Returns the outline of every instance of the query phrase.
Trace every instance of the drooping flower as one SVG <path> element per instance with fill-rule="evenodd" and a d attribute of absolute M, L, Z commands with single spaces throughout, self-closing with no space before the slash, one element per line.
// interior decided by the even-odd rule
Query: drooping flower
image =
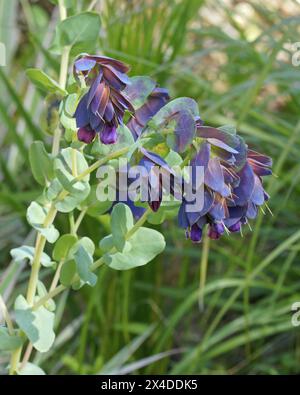
<path fill-rule="evenodd" d="M 118 203 L 121 202 L 127 205 L 131 209 L 133 216 L 137 219 L 145 212 L 145 208 L 136 205 L 129 193 L 130 188 L 132 183 L 138 179 L 139 179 L 139 188 L 138 192 L 141 202 L 147 202 L 152 210 L 154 212 L 158 211 L 162 201 L 163 193 L 166 192 L 163 188 L 163 178 L 168 179 L 174 175 L 172 170 L 165 161 L 165 160 L 155 153 L 140 147 L 140 153 L 143 155 L 138 164 L 138 173 L 131 174 L 130 172 L 131 168 L 129 164 L 118 170 L 117 177 L 116 200 L 113 204 L 113 206 Z M 119 181 L 122 176 L 122 182 Z M 171 184 L 170 186 L 170 193 L 171 191 Z"/>
<path fill-rule="evenodd" d="M 147 100 L 145 104 L 136 110 L 134 115 L 129 121 L 127 125 L 136 140 L 139 137 L 148 121 L 167 103 L 170 98 L 169 94 L 167 89 L 158 87 L 155 87 L 151 94 L 149 95 Z"/>
<path fill-rule="evenodd" d="M 195 190 L 196 181 L 194 169 L 198 166 L 202 166 L 204 173 L 203 186 L 203 204 L 202 209 L 191 213 L 187 209 L 187 205 L 194 202 L 187 202 L 184 196 L 178 215 L 179 226 L 185 228 L 187 237 L 196 243 L 201 240 L 203 228 L 208 224 L 208 236 L 213 239 L 219 239 L 226 229 L 231 232 L 238 232 L 248 220 L 257 217 L 258 207 L 264 204 L 268 197 L 263 188 L 261 177 L 272 173 L 271 169 L 272 163 L 270 158 L 247 148 L 239 136 L 229 134 L 222 130 L 213 128 L 199 126 L 198 132 L 203 140 L 199 150 L 191 161 L 192 171 L 191 182 Z"/>
<path fill-rule="evenodd" d="M 139 163 L 139 166 L 142 166 L 145 171 L 142 176 L 146 177 L 147 189 L 147 201 L 150 207 L 154 212 L 158 211 L 162 201 L 163 193 L 163 178 L 170 180 L 174 174 L 172 170 L 162 157 L 153 152 L 148 151 L 144 148 L 140 148 L 141 152 L 143 156 Z M 167 192 L 171 192 L 171 182 L 170 185 L 170 190 Z"/>
<path fill-rule="evenodd" d="M 123 123 L 124 111 L 135 112 L 130 102 L 123 92 L 129 81 L 127 74 L 129 68 L 123 63 L 117 60 L 103 56 L 97 56 L 85 55 L 75 61 L 74 66 L 74 73 L 76 78 L 82 77 L 85 81 L 89 88 L 88 92 L 82 97 L 75 112 L 76 123 L 78 128 L 78 139 L 87 143 L 91 142 L 95 137 L 98 132 L 101 142 L 105 144 L 114 144 L 117 140 L 117 129 L 118 125 Z"/>

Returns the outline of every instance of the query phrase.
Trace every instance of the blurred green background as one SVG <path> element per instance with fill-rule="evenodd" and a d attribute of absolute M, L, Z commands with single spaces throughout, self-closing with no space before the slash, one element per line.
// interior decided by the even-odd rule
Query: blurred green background
<path fill-rule="evenodd" d="M 132 75 L 148 74 L 170 89 L 171 96 L 190 96 L 196 99 L 204 122 L 211 125 L 234 124 L 246 139 L 250 147 L 274 157 L 274 175 L 268 180 L 266 188 L 271 197 L 270 204 L 273 216 L 268 212 L 262 213 L 241 238 L 238 233 L 206 245 L 208 255 L 207 274 L 205 279 L 206 259 L 202 244 L 192 246 L 174 221 L 165 222 L 161 227 L 167 241 L 167 250 L 147 266 L 123 273 L 101 267 L 96 288 L 85 287 L 76 293 L 66 292 L 57 299 L 56 340 L 53 350 L 45 354 L 35 354 L 34 359 L 50 374 L 144 373 L 155 374 L 291 374 L 300 373 L 300 328 L 292 325 L 291 305 L 300 300 L 299 242 L 300 238 L 300 126 L 298 122 L 300 105 L 300 69 L 295 44 L 299 41 L 300 1 L 292 0 L 247 1 L 221 0 L 111 0 L 76 1 L 77 11 L 90 9 L 99 12 L 102 19 L 102 30 L 97 51 L 124 60 L 132 65 Z M 50 1 L 0 0 L 0 41 L 6 45 L 6 67 L 0 67 L 0 292 L 10 308 L 18 293 L 24 293 L 29 274 L 28 267 L 10 263 L 9 250 L 21 244 L 33 244 L 34 235 L 26 221 L 25 214 L 30 201 L 42 192 L 32 177 L 28 161 L 28 147 L 33 140 L 42 139 L 50 144 L 52 138 L 45 133 L 45 119 L 50 109 L 44 96 L 26 80 L 25 71 L 27 67 L 40 67 L 57 80 L 60 60 L 48 51 L 59 16 L 57 8 Z M 87 235 L 97 242 L 109 231 L 106 220 L 86 217 L 80 229 L 80 235 Z M 9 356 L 0 354 L 0 372 L 4 372 Z M 58 227 L 65 230 L 68 226 L 66 216 L 59 215 Z M 204 305 L 199 300 L 199 286 L 204 294 Z M 43 274 L 47 280 L 47 269 Z"/>

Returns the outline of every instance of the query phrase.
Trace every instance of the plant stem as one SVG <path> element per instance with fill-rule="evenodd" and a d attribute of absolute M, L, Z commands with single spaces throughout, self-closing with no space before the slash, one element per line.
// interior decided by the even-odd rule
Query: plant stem
<path fill-rule="evenodd" d="M 9 375 L 14 375 L 14 374 L 17 370 L 20 358 L 21 357 L 22 347 L 21 347 L 17 349 L 12 353 L 10 364 Z"/>
<path fill-rule="evenodd" d="M 59 285 L 44 296 L 35 303 L 32 308 L 34 310 L 38 308 L 48 301 L 48 300 L 53 298 L 59 294 L 67 288 L 63 285 Z M 130 238 L 145 222 L 151 210 L 152 209 L 148 208 L 143 215 L 135 224 L 127 234 L 126 239 Z M 104 262 L 104 258 L 102 257 L 97 260 L 91 266 L 90 271 L 94 271 L 101 266 Z M 115 247 L 113 247 L 109 252 L 109 253 L 113 253 L 117 251 Z M 75 277 L 72 282 L 73 283 L 79 280 L 78 276 L 75 276 Z"/>
<path fill-rule="evenodd" d="M 83 209 L 80 213 L 77 218 L 74 226 L 74 230 L 75 234 L 76 234 L 81 223 L 87 211 L 87 207 L 86 209 Z"/>
<path fill-rule="evenodd" d="M 70 232 L 72 235 L 76 235 L 75 228 L 74 215 L 72 211 L 70 214 L 69 212 L 69 218 L 70 228 Z"/>
<path fill-rule="evenodd" d="M 50 291 L 44 296 L 35 303 L 32 307 L 33 310 L 35 310 L 42 306 L 45 303 L 50 299 L 54 298 L 56 296 L 62 292 L 66 289 L 66 287 L 62 285 L 59 285 L 51 291 Z"/>
<path fill-rule="evenodd" d="M 41 233 L 38 233 L 36 241 L 35 251 L 33 260 L 32 265 L 28 288 L 27 293 L 27 302 L 31 305 L 33 304 L 37 286 L 39 270 L 40 268 L 40 264 L 41 256 L 45 247 L 46 239 Z M 57 212 L 53 204 L 50 208 L 44 223 L 45 227 L 52 223 Z"/>
<path fill-rule="evenodd" d="M 37 283 L 38 279 L 38 275 L 40 267 L 40 259 L 46 242 L 46 238 L 39 233 L 38 233 L 36 241 L 34 258 L 32 263 L 32 267 L 27 291 L 27 300 L 30 305 L 33 303 L 34 298 L 36 291 Z"/>
<path fill-rule="evenodd" d="M 59 280 L 61 269 L 64 263 L 64 260 L 60 261 L 57 268 L 51 284 L 50 287 L 49 292 L 53 291 L 57 286 Z"/>
<path fill-rule="evenodd" d="M 0 310 L 2 310 L 3 317 L 5 322 L 6 322 L 8 331 L 10 335 L 12 335 L 14 334 L 14 330 L 12 321 L 8 311 L 5 303 L 0 293 Z"/>
<path fill-rule="evenodd" d="M 27 294 L 27 301 L 31 306 L 33 303 L 37 285 L 39 269 L 40 269 L 40 259 L 43 252 L 46 240 L 40 233 L 38 233 L 35 250 L 29 282 Z M 130 148 L 124 148 L 120 150 L 112 153 L 97 161 L 84 172 L 80 174 L 75 178 L 73 183 L 79 181 L 105 163 L 109 160 L 122 155 L 128 152 Z M 67 288 L 61 285 L 60 285 L 48 293 L 35 304 L 34 303 L 33 310 L 43 305 L 48 300 L 65 290 Z M 49 226 L 53 222 L 57 212 L 54 204 L 52 204 L 45 220 L 44 226 Z M 18 365 L 22 348 L 17 356 L 17 349 L 12 355 L 12 359 L 15 358 Z M 62 199 L 70 193 L 68 191 L 64 191 L 59 195 L 59 199 Z M 141 224 L 145 221 L 144 217 L 146 213 L 135 225 L 131 231 L 135 228 L 138 223 Z M 95 269 L 100 266 L 103 262 L 95 261 L 94 266 L 97 262 Z M 76 227 L 78 227 L 80 222 L 82 219 L 78 218 Z M 12 368 L 15 371 L 17 365 L 13 365 L 13 361 L 11 359 L 11 365 L 16 367 Z"/>
<path fill-rule="evenodd" d="M 28 362 L 30 357 L 33 350 L 33 344 L 30 342 L 27 346 L 21 365 L 21 371 L 25 366 L 27 362 Z"/>
<path fill-rule="evenodd" d="M 97 161 L 87 169 L 76 177 L 72 182 L 72 184 L 76 183 L 76 182 L 81 180 L 89 174 L 95 170 L 99 167 L 104 164 L 111 159 L 113 159 L 122 155 L 128 152 L 130 148 L 126 147 L 124 148 L 119 150 L 111 153 L 104 157 L 105 158 L 100 159 Z"/>
<path fill-rule="evenodd" d="M 207 234 L 207 232 L 205 232 L 203 239 L 203 245 L 201 258 L 200 267 L 200 271 L 199 292 L 199 300 L 198 300 L 200 312 L 204 310 L 204 291 L 206 279 L 209 253 L 209 238 Z"/>
<path fill-rule="evenodd" d="M 67 17 L 67 13 L 66 8 L 64 4 L 64 0 L 59 0 L 58 2 L 60 18 L 62 22 Z"/>
<path fill-rule="evenodd" d="M 62 50 L 59 79 L 59 84 L 62 89 L 65 89 L 67 80 L 68 64 L 69 61 L 70 47 L 66 46 Z M 58 154 L 60 145 L 61 131 L 60 127 L 57 127 L 54 133 L 52 147 L 52 154 L 56 156 Z M 64 0 L 59 0 L 58 4 L 59 6 L 60 19 L 62 21 L 67 18 L 67 13 L 66 8 L 64 4 Z"/>

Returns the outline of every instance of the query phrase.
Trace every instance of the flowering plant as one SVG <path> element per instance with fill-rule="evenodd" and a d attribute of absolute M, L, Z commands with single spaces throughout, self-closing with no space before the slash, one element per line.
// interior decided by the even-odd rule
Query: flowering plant
<path fill-rule="evenodd" d="M 27 75 L 34 84 L 59 98 L 57 125 L 52 125 L 54 132 L 52 153 L 48 153 L 42 141 L 32 143 L 29 154 L 33 176 L 41 186 L 41 196 L 28 207 L 27 220 L 37 233 L 35 247 L 24 245 L 10 251 L 16 262 L 26 260 L 32 266 L 26 296 L 20 295 L 15 300 L 15 325 L 4 307 L 7 326 L 0 331 L 1 348 L 12 351 L 10 373 L 41 372 L 40 368 L 29 362 L 32 348 L 45 353 L 52 347 L 54 340 L 55 297 L 67 288 L 78 290 L 84 285 L 93 286 L 97 283 L 96 270 L 104 264 L 115 270 L 126 270 L 147 264 L 166 248 L 163 235 L 149 226 L 144 226 L 146 222 L 160 224 L 167 218 L 178 216 L 178 225 L 185 230 L 186 237 L 197 244 L 205 231 L 210 239 L 218 239 L 225 233 L 235 233 L 257 215 L 258 207 L 265 205 L 269 197 L 262 186 L 262 177 L 271 174 L 271 159 L 250 149 L 232 126 L 227 125 L 217 128 L 205 125 L 195 101 L 187 97 L 171 100 L 167 89 L 158 86 L 151 78 L 142 76 L 128 77 L 129 67 L 121 61 L 100 55 L 78 54 L 79 48 L 94 38 L 89 35 L 74 43 L 70 30 L 75 26 L 73 17 L 62 20 L 58 27 L 53 47 L 62 57 L 59 83 L 37 68 L 28 70 Z M 125 198 L 123 186 L 115 186 L 114 200 L 101 200 L 97 191 L 100 184 L 95 177 L 95 171 L 106 165 L 116 170 L 117 178 L 121 178 L 124 168 L 116 167 L 116 159 L 126 159 L 126 171 L 137 165 L 145 170 L 140 179 L 146 178 L 146 193 L 141 194 L 141 183 L 137 187 L 139 202 L 128 191 L 137 178 L 126 178 Z M 77 231 L 85 215 L 99 216 L 110 214 L 111 233 L 98 242 L 102 253 L 99 259 L 95 259 L 95 244 L 87 237 L 79 237 Z M 61 235 L 54 222 L 58 212 L 70 217 L 70 233 Z M 48 290 L 41 280 L 40 271 L 43 267 L 53 270 L 53 279 Z M 67 81 L 69 56 L 74 56 L 73 73 Z M 51 257 L 43 251 L 47 242 L 53 246 Z M 96 16 L 93 12 L 84 14 L 92 23 Z M 197 199 L 199 191 L 201 203 L 190 208 Z M 169 188 L 163 183 L 164 177 L 168 178 Z M 189 175 L 184 169 L 189 164 Z M 198 167 L 203 172 L 199 176 Z"/>

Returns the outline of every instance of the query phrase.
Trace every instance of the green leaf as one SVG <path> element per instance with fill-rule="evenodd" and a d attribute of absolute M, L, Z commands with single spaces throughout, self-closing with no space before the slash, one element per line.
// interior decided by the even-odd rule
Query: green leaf
<path fill-rule="evenodd" d="M 55 205 L 58 211 L 65 213 L 68 213 L 74 210 L 79 204 L 81 200 L 79 197 L 80 196 L 73 196 L 69 195 L 62 200 L 57 202 Z"/>
<path fill-rule="evenodd" d="M 83 154 L 77 150 L 70 147 L 69 148 L 63 149 L 58 157 L 54 161 L 54 165 L 55 173 L 58 179 L 52 182 L 49 187 L 46 194 L 49 200 L 55 200 L 64 187 L 70 194 L 61 200 L 55 202 L 55 206 L 59 212 L 70 212 L 82 202 L 89 195 L 90 189 L 89 182 L 90 174 L 85 175 L 82 180 L 75 182 L 75 176 L 80 174 L 88 169 L 88 165 Z"/>
<path fill-rule="evenodd" d="M 48 294 L 48 292 L 44 284 L 39 280 L 38 279 L 37 286 L 37 293 L 40 298 L 41 298 Z M 56 305 L 53 299 L 48 299 L 43 305 L 46 309 L 52 312 L 53 311 L 55 311 Z"/>
<path fill-rule="evenodd" d="M 72 57 L 82 52 L 94 52 L 100 32 L 100 28 L 101 24 L 99 14 L 92 12 L 83 12 L 76 15 L 68 17 L 57 25 L 54 41 L 50 49 L 53 52 L 61 55 L 63 47 L 70 47 Z"/>
<path fill-rule="evenodd" d="M 164 159 L 170 167 L 180 166 L 181 165 L 183 161 L 181 157 L 176 151 L 170 150 L 168 154 Z"/>
<path fill-rule="evenodd" d="M 147 220 L 150 223 L 156 225 L 163 223 L 166 219 L 172 219 L 177 216 L 180 204 L 180 202 L 175 200 L 173 201 L 165 201 L 163 200 L 162 204 L 157 212 L 152 212 L 148 215 Z"/>
<path fill-rule="evenodd" d="M 149 77 L 145 76 L 136 76 L 131 78 L 130 79 L 130 84 L 127 85 L 124 92 L 129 99 L 131 103 L 136 110 L 144 105 L 148 97 L 152 92 L 156 86 L 156 82 Z"/>
<path fill-rule="evenodd" d="M 29 151 L 29 158 L 32 171 L 34 177 L 36 181 L 40 184 L 44 186 L 48 182 L 54 178 L 53 161 L 52 157 L 48 154 L 42 141 L 36 141 L 31 144 Z"/>
<path fill-rule="evenodd" d="M 184 97 L 173 100 L 168 103 L 158 111 L 148 123 L 149 128 L 158 131 L 162 128 L 167 128 L 168 133 L 166 141 L 169 148 L 178 152 L 184 152 L 191 144 L 195 135 L 196 127 L 195 119 L 199 114 L 198 104 L 193 99 Z"/>
<path fill-rule="evenodd" d="M 111 233 L 110 235 L 106 236 L 100 241 L 99 246 L 104 252 L 108 252 L 113 248 L 115 247 Z M 132 246 L 130 242 L 128 241 L 126 241 L 124 246 L 122 252 L 128 252 L 131 250 Z"/>
<path fill-rule="evenodd" d="M 48 211 L 48 209 L 42 207 L 36 202 L 32 202 L 29 207 L 28 207 L 26 216 L 28 221 L 30 225 L 40 232 L 47 240 L 49 243 L 53 243 L 57 240 L 59 236 L 59 232 L 58 231 L 54 226 L 53 224 L 50 225 L 46 227 L 45 228 L 44 224 Z"/>
<path fill-rule="evenodd" d="M 92 150 L 92 154 L 99 157 L 105 156 L 111 153 L 118 151 L 123 148 L 130 147 L 136 149 L 138 148 L 138 144 L 135 143 L 132 133 L 126 125 L 120 125 L 117 129 L 117 134 L 118 138 L 116 143 L 114 144 L 108 145 L 104 144 L 98 139 L 97 138 L 93 144 Z"/>
<path fill-rule="evenodd" d="M 73 260 L 71 260 L 64 263 L 61 269 L 60 276 L 60 280 L 61 284 L 67 287 L 71 285 L 73 279 L 77 271 L 77 269 L 76 262 Z"/>
<path fill-rule="evenodd" d="M 81 245 L 90 255 L 93 255 L 95 251 L 95 246 L 93 242 L 90 238 L 86 237 L 82 237 L 81 239 L 77 241 L 77 242 L 71 249 L 69 255 L 72 259 L 78 250 Z"/>
<path fill-rule="evenodd" d="M 77 150 L 70 147 L 62 150 L 58 158 L 55 158 L 54 163 L 54 170 L 57 177 L 59 181 L 67 191 L 68 191 L 72 194 L 79 194 L 83 201 L 88 195 L 90 188 L 88 182 L 91 176 L 88 174 L 83 177 L 81 181 L 74 182 L 75 177 L 88 169 L 88 165 L 83 154 Z"/>
<path fill-rule="evenodd" d="M 126 270 L 145 265 L 156 257 L 160 253 L 164 250 L 165 246 L 165 241 L 163 235 L 157 231 L 152 229 L 142 227 L 136 231 L 133 236 L 129 240 L 131 246 L 131 250 L 124 252 L 119 252 L 112 254 L 108 254 L 108 253 L 104 255 L 104 262 L 111 268 L 117 270 Z"/>
<path fill-rule="evenodd" d="M 68 261 L 64 263 L 61 270 L 60 279 L 61 283 L 66 286 L 70 286 L 73 280 L 76 272 L 80 278 L 80 280 L 78 283 L 78 287 L 74 286 L 74 289 L 78 289 L 86 283 L 94 285 L 97 279 L 97 277 L 90 271 L 90 267 L 93 261 L 92 257 L 95 251 L 95 246 L 92 240 L 87 237 L 83 237 L 74 244 L 73 244 L 68 253 Z"/>
<path fill-rule="evenodd" d="M 90 270 L 90 266 L 92 265 L 93 261 L 92 257 L 86 249 L 81 245 L 80 245 L 78 249 L 74 255 L 74 259 L 76 263 L 77 267 L 77 272 L 81 280 L 85 283 L 90 284 L 88 285 L 93 286 L 96 284 L 97 280 L 97 276 L 93 273 Z"/>
<path fill-rule="evenodd" d="M 15 262 L 21 262 L 28 259 L 31 265 L 32 263 L 35 251 L 35 248 L 31 246 L 24 245 L 22 246 L 17 248 L 11 249 L 10 253 L 12 257 Z M 50 257 L 45 253 L 43 252 L 41 256 L 40 262 L 42 266 L 47 267 L 53 267 L 55 264 L 55 262 L 51 261 Z"/>
<path fill-rule="evenodd" d="M 82 195 L 79 193 L 74 193 L 68 195 L 62 199 L 56 200 L 54 204 L 56 208 L 59 212 L 67 213 L 73 211 L 80 203 L 83 199 Z M 50 201 L 56 199 L 61 191 L 63 190 L 63 187 L 60 182 L 56 179 L 54 179 L 51 183 L 49 187 L 46 191 L 46 196 Z M 89 189 L 89 186 L 86 187 Z"/>
<path fill-rule="evenodd" d="M 35 349 L 41 352 L 47 352 L 51 347 L 55 339 L 55 335 L 53 330 L 54 320 L 54 314 L 42 306 L 37 309 L 33 311 L 30 307 L 25 299 L 22 295 L 19 295 L 15 302 L 15 312 L 16 322 L 26 335 L 30 341 L 33 345 Z"/>
<path fill-rule="evenodd" d="M 20 367 L 22 366 L 20 363 L 19 367 L 17 371 L 18 375 L 45 375 L 45 373 L 41 368 L 34 364 L 28 361 L 24 367 Z"/>
<path fill-rule="evenodd" d="M 70 250 L 73 245 L 77 242 L 77 237 L 71 234 L 65 234 L 59 238 L 55 244 L 52 255 L 54 260 L 59 261 L 67 258 Z"/>
<path fill-rule="evenodd" d="M 80 208 L 83 209 L 87 209 L 86 213 L 91 216 L 96 218 L 104 214 L 109 210 L 112 205 L 112 202 L 108 200 L 106 201 L 101 201 L 97 199 L 96 191 L 98 186 L 99 185 L 92 185 L 91 188 L 90 192 L 87 198 L 80 204 Z"/>
<path fill-rule="evenodd" d="M 118 251 L 122 252 L 125 245 L 126 239 L 126 235 L 133 226 L 133 216 L 131 211 L 129 207 L 123 203 L 119 203 L 114 206 L 112 211 L 111 218 L 111 225 L 113 242 Z"/>
<path fill-rule="evenodd" d="M 33 68 L 31 68 L 26 70 L 26 74 L 27 76 L 33 84 L 42 90 L 47 92 L 50 93 L 58 93 L 64 96 L 67 94 L 67 91 L 61 88 L 59 84 L 53 79 L 49 76 L 43 71 L 39 69 Z"/>
<path fill-rule="evenodd" d="M 59 109 L 60 120 L 65 129 L 67 129 L 73 131 L 77 131 L 77 127 L 75 118 L 73 116 L 75 112 L 77 106 L 78 100 L 78 94 L 74 93 L 69 95 L 61 102 Z"/>
<path fill-rule="evenodd" d="M 134 140 L 133 136 L 131 132 L 127 126 L 123 124 L 124 125 L 119 125 L 118 129 L 117 130 L 118 138 L 116 144 L 112 144 L 112 151 L 114 152 L 119 150 L 123 148 L 130 147 L 135 143 Z"/>
<path fill-rule="evenodd" d="M 198 105 L 196 101 L 190 98 L 182 97 L 183 98 L 178 98 L 171 101 L 161 108 L 153 117 L 149 123 L 152 127 L 157 128 L 162 124 L 172 115 L 181 111 L 188 111 L 194 118 L 199 116 L 199 110 Z"/>
<path fill-rule="evenodd" d="M 11 351 L 21 347 L 23 342 L 21 338 L 15 335 L 10 335 L 8 329 L 5 327 L 0 326 L 0 351 Z"/>
<path fill-rule="evenodd" d="M 102 251 L 107 252 L 113 248 L 114 246 L 113 238 L 111 234 L 106 236 L 100 241 L 99 246 L 100 247 Z"/>

